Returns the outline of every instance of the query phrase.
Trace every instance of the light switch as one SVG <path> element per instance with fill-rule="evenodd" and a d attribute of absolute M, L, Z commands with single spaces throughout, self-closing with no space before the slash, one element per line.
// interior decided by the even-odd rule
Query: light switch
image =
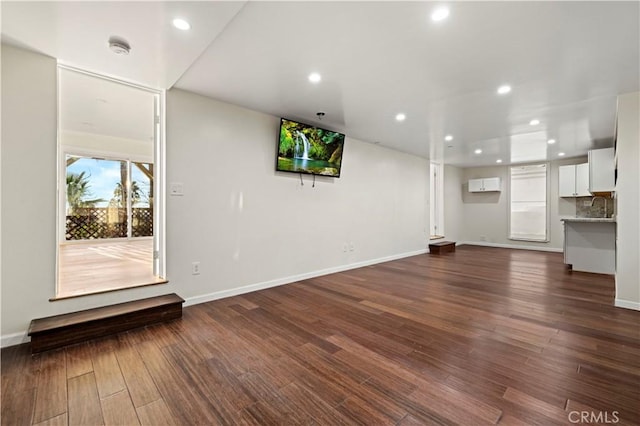
<path fill-rule="evenodd" d="M 183 184 L 181 183 L 171 183 L 169 187 L 169 192 L 171 196 L 182 196 L 184 195 L 183 188 Z"/>

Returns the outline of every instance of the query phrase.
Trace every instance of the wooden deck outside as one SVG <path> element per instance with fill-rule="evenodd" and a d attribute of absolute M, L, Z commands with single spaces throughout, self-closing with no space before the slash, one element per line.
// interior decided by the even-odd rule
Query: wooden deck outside
<path fill-rule="evenodd" d="M 58 291 L 55 299 L 74 297 L 82 295 L 105 292 L 126 288 L 167 282 L 163 279 L 153 275 L 153 239 L 147 238 L 125 241 L 116 241 L 73 244 L 64 244 L 60 246 L 58 278 Z"/>

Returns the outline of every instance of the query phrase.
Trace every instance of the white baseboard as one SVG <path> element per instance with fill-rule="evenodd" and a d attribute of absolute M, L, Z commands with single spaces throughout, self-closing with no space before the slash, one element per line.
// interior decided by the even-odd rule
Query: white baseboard
<path fill-rule="evenodd" d="M 228 290 L 224 290 L 190 298 L 186 298 L 184 306 L 189 306 L 239 295 L 278 286 L 296 282 L 321 276 L 376 264 L 400 259 L 412 256 L 428 253 L 428 249 L 421 250 L 380 258 L 359 262 L 339 266 L 302 274 L 244 286 Z"/>
<path fill-rule="evenodd" d="M 27 336 L 27 332 L 20 332 L 1 336 L 0 341 L 0 347 L 4 348 L 5 347 L 12 346 L 20 344 L 29 342 L 30 338 Z"/>
<path fill-rule="evenodd" d="M 615 299 L 614 305 L 621 308 L 630 309 L 640 311 L 640 302 L 637 302 L 619 299 Z"/>
<path fill-rule="evenodd" d="M 492 247 L 501 248 L 505 248 L 523 250 L 529 250 L 551 252 L 557 252 L 562 253 L 564 249 L 560 248 L 537 246 L 515 245 L 505 244 L 486 242 L 461 241 L 455 245 L 470 245 Z"/>

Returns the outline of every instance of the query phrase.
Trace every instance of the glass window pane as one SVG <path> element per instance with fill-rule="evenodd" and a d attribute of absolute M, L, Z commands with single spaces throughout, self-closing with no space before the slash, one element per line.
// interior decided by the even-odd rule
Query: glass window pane
<path fill-rule="evenodd" d="M 67 155 L 66 160 L 66 219 L 65 240 L 79 240 L 113 238 L 127 238 L 126 188 L 127 176 L 127 162 Z"/>
<path fill-rule="evenodd" d="M 131 191 L 132 219 L 132 237 L 153 236 L 153 173 L 154 169 L 153 164 L 147 163 L 138 163 L 134 162 L 132 166 Z"/>

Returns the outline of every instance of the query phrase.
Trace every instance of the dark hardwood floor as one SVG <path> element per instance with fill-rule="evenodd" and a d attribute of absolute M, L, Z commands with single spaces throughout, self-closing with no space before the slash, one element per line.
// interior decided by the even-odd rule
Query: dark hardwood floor
<path fill-rule="evenodd" d="M 613 308 L 614 282 L 611 276 L 571 272 L 564 268 L 562 254 L 462 246 L 454 253 L 438 256 L 422 255 L 186 308 L 182 319 L 30 357 L 28 345 L 2 349 L 2 425 L 61 424 L 95 425 L 100 424 L 321 424 L 409 425 L 426 424 L 570 424 L 586 414 L 591 423 L 640 424 L 640 312 Z"/>

